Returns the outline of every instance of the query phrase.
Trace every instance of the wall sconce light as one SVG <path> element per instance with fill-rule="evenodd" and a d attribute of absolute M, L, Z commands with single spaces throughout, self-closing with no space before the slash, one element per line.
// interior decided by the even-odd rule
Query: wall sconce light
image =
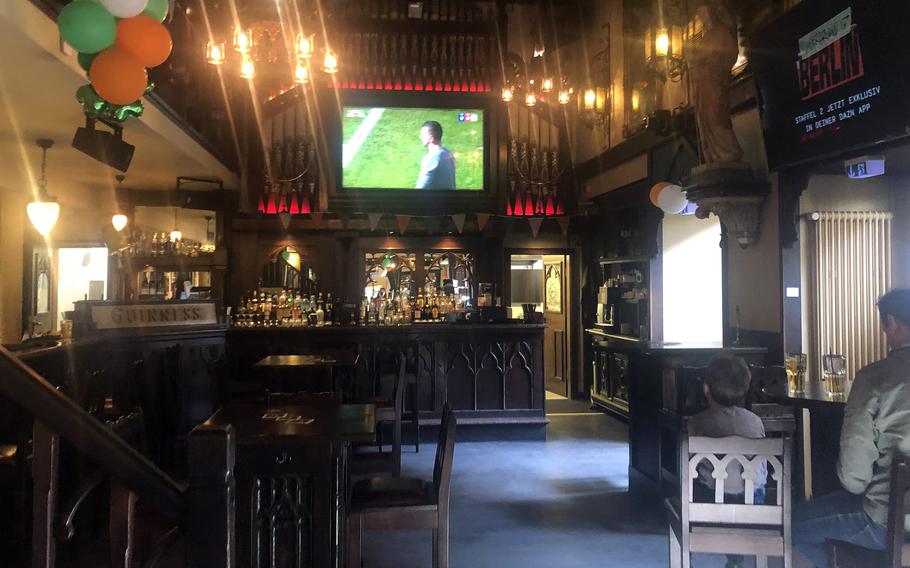
<path fill-rule="evenodd" d="M 685 70 L 684 49 L 685 40 L 683 27 L 675 25 L 668 26 L 658 26 L 647 29 L 645 33 L 645 59 L 649 68 L 659 76 L 674 81 L 680 81 Z"/>
<path fill-rule="evenodd" d="M 510 102 L 513 100 L 514 94 L 513 88 L 510 86 L 506 86 L 502 88 L 501 97 L 502 102 Z"/>
<path fill-rule="evenodd" d="M 632 111 L 636 113 L 640 110 L 640 104 L 641 94 L 640 90 L 636 88 L 632 88 L 630 99 L 631 107 Z"/>
<path fill-rule="evenodd" d="M 579 113 L 580 117 L 588 127 L 603 126 L 608 109 L 608 99 L 606 87 L 588 87 L 583 90 L 582 95 L 579 99 Z"/>
<path fill-rule="evenodd" d="M 49 139 L 39 139 L 35 142 L 42 150 L 41 176 L 39 180 L 39 186 L 35 200 L 27 204 L 27 214 L 34 227 L 45 238 L 51 231 L 59 218 L 60 207 L 55 198 L 49 196 L 46 189 L 46 154 L 48 149 L 53 146 L 54 141 Z"/>
<path fill-rule="evenodd" d="M 535 106 L 537 102 L 537 98 L 536 94 L 532 92 L 528 92 L 525 98 L 525 102 L 526 106 L 530 107 L 534 107 Z"/>

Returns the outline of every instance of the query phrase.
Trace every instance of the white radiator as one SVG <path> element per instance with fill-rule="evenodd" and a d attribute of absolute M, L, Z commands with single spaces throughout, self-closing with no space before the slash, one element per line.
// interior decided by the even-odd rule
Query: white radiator
<path fill-rule="evenodd" d="M 854 379 L 857 369 L 887 356 L 887 344 L 880 327 L 876 301 L 890 288 L 892 275 L 891 264 L 891 212 L 819 212 L 817 220 L 808 222 L 807 258 L 809 275 L 808 314 L 809 336 L 808 355 L 817 377 L 821 378 L 822 356 L 827 353 L 846 355 L 848 378 Z"/>

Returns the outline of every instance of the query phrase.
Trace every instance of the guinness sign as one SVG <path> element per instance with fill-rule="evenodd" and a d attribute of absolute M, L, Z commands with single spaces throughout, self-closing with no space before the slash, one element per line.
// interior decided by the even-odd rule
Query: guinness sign
<path fill-rule="evenodd" d="M 91 306 L 91 318 L 97 330 L 204 325 L 217 325 L 217 317 L 214 303 L 206 302 L 188 302 L 186 303 L 149 304 L 99 304 Z"/>

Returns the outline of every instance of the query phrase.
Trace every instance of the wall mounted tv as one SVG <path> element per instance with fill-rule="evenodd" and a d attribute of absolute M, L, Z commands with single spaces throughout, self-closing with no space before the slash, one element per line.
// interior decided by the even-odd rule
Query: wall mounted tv
<path fill-rule="evenodd" d="M 342 188 L 347 189 L 361 189 L 399 191 L 483 191 L 485 187 L 486 148 L 485 113 L 483 109 L 466 107 L 434 108 L 387 106 L 344 105 L 342 109 Z"/>
<path fill-rule="evenodd" d="M 910 85 L 910 58 L 906 57 L 907 23 L 910 19 L 910 2 L 906 0 L 805 0 L 753 36 L 750 59 L 758 91 L 769 167 L 773 169 L 842 155 L 879 142 L 906 136 L 910 125 L 910 106 L 906 101 Z"/>

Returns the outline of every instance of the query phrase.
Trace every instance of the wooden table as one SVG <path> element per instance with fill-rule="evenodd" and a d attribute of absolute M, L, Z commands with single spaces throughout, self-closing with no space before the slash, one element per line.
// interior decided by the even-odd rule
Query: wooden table
<path fill-rule="evenodd" d="M 310 354 L 280 355 L 269 355 L 262 358 L 253 366 L 255 370 L 264 370 L 270 375 L 273 388 L 277 388 L 278 375 L 284 372 L 297 372 L 297 378 L 304 378 L 300 376 L 306 371 L 329 370 L 332 390 L 337 390 L 337 369 L 353 369 L 356 360 L 352 351 L 340 349 L 332 349 Z M 313 379 L 321 375 L 318 373 L 310 373 L 306 378 Z"/>
<path fill-rule="evenodd" d="M 239 566 L 272 566 L 339 567 L 344 565 L 347 474 L 347 461 L 351 442 L 372 442 L 375 438 L 375 407 L 371 404 L 351 405 L 314 402 L 300 405 L 267 407 L 264 403 L 234 402 L 224 407 L 191 434 L 191 477 L 199 479 L 198 472 L 192 470 L 193 463 L 208 467 L 203 449 L 215 446 L 220 432 L 225 440 L 235 439 L 236 462 L 233 468 L 233 479 L 236 486 L 236 547 Z M 218 475 L 218 467 L 211 466 L 213 475 Z M 229 441 L 223 446 L 230 448 L 233 444 Z M 211 461 L 219 463 L 216 455 Z"/>
<path fill-rule="evenodd" d="M 846 400 L 833 400 L 827 393 L 821 380 L 807 380 L 804 393 L 799 395 L 791 393 L 784 388 L 775 390 L 765 388 L 765 393 L 776 403 L 794 408 L 797 426 L 795 450 L 794 484 L 801 499 L 823 495 L 843 488 L 837 476 L 836 463 L 838 458 L 840 445 L 840 435 L 843 423 Z M 853 382 L 847 385 L 846 392 L 848 396 Z"/>

